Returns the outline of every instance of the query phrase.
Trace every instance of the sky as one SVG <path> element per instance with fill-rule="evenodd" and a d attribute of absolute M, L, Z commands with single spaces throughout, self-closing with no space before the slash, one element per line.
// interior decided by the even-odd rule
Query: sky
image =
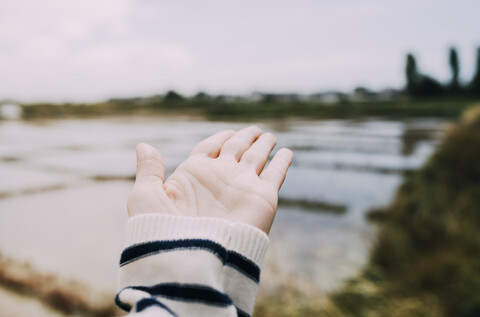
<path fill-rule="evenodd" d="M 404 86 L 404 65 L 407 52 L 414 52 L 420 70 L 444 82 L 449 80 L 448 48 L 453 45 L 459 50 L 461 79 L 467 81 L 473 76 L 476 48 L 480 46 L 480 0 L 364 0 L 327 0 L 255 1 L 188 0 L 180 1 L 141 0 L 0 0 L 0 98 L 31 102 L 50 101 L 97 101 L 115 97 L 131 97 L 161 94 L 171 89 L 190 96 L 201 90 L 211 94 L 249 94 L 256 91 L 279 93 L 294 92 L 308 94 L 331 90 L 349 91 L 360 85 L 380 90 L 387 87 L 400 88 Z"/>

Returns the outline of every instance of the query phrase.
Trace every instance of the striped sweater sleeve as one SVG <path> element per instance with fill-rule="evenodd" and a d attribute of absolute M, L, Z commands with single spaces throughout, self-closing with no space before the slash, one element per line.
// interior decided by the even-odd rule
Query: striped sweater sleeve
<path fill-rule="evenodd" d="M 116 302 L 119 307 L 134 316 L 176 316 L 180 317 L 221 316 L 251 316 L 259 284 L 260 268 L 268 246 L 268 236 L 258 229 L 242 223 L 235 223 L 216 218 L 187 217 L 158 214 L 146 214 L 130 218 L 127 224 L 127 246 L 121 254 L 119 276 L 119 291 L 116 297 Z"/>

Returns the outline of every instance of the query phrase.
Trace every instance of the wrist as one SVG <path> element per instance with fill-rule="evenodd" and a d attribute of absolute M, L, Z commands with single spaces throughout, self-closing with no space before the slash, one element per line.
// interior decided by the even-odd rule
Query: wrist
<path fill-rule="evenodd" d="M 228 221 L 217 218 L 178 216 L 177 215 L 154 213 L 149 213 L 130 217 L 127 223 L 127 231 L 126 242 L 127 246 L 139 244 L 152 241 L 165 240 L 203 239 L 211 240 L 222 244 L 223 245 L 228 244 L 230 237 L 229 233 L 230 229 Z"/>

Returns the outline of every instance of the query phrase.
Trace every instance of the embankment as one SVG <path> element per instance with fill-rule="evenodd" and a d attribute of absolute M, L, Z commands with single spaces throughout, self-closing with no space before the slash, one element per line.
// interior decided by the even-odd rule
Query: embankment
<path fill-rule="evenodd" d="M 457 125 L 449 131 L 441 146 L 422 169 L 407 176 L 391 205 L 375 213 L 379 230 L 376 242 L 372 249 L 369 263 L 360 275 L 350 281 L 327 301 L 295 292 L 285 292 L 279 296 L 260 299 L 256 308 L 256 316 L 406 316 L 480 316 L 480 105 L 466 111 Z"/>

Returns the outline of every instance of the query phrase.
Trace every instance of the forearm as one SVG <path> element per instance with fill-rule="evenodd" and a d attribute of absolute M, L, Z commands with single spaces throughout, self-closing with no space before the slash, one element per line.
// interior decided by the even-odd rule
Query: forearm
<path fill-rule="evenodd" d="M 117 296 L 117 305 L 133 314 L 163 316 L 251 316 L 258 287 L 260 267 L 268 245 L 268 238 L 265 233 L 251 226 L 215 218 L 203 218 L 172 216 L 156 214 L 147 214 L 131 218 L 128 223 L 127 234 L 127 247 L 122 254 L 120 266 L 119 282 L 120 290 Z"/>

